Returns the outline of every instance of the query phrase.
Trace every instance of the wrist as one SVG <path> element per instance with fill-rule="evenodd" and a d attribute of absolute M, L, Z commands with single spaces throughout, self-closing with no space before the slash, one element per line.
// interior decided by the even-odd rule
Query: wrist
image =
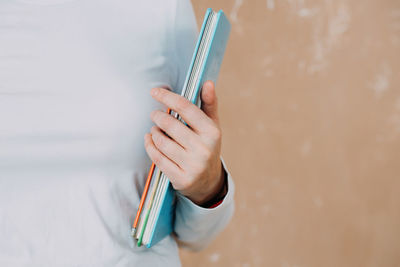
<path fill-rule="evenodd" d="M 210 195 L 202 201 L 198 203 L 197 204 L 202 207 L 207 208 L 211 208 L 216 206 L 222 202 L 222 201 L 226 195 L 228 190 L 227 185 L 227 176 L 226 172 L 221 163 L 221 169 L 220 173 L 219 182 L 218 184 Z"/>
<path fill-rule="evenodd" d="M 198 190 L 190 192 L 186 191 L 180 191 L 181 194 L 185 196 L 189 199 L 195 204 L 202 207 L 206 208 L 210 208 L 212 206 L 216 203 L 221 201 L 226 195 L 228 190 L 227 181 L 227 174 L 223 166 L 221 160 L 218 167 L 217 173 L 219 173 L 218 178 L 214 179 L 213 183 L 206 188 L 201 189 L 203 190 Z"/>

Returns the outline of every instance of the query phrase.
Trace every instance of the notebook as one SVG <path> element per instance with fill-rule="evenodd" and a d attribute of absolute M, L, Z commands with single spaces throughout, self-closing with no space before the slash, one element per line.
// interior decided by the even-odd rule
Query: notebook
<path fill-rule="evenodd" d="M 171 233 L 174 228 L 174 223 L 176 200 L 175 191 L 168 179 L 160 169 L 153 163 L 150 169 L 133 226 L 131 234 L 137 241 L 138 246 L 144 245 L 149 248 L 156 244 Z M 229 35 L 231 27 L 230 23 L 222 10 L 216 12 L 209 8 L 206 12 L 195 49 L 181 94 L 183 96 L 188 99 L 194 104 L 201 107 L 200 91 L 204 81 L 211 80 L 216 83 L 217 78 L 222 61 Z M 179 120 L 185 123 L 179 115 L 171 110 L 167 110 L 170 114 Z"/>

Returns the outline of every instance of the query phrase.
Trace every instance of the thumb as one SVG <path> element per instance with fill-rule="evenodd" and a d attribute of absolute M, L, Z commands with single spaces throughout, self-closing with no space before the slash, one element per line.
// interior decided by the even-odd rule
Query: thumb
<path fill-rule="evenodd" d="M 209 117 L 215 122 L 217 123 L 219 122 L 217 106 L 217 98 L 215 90 L 215 84 L 211 80 L 207 80 L 203 85 L 201 93 L 201 98 L 202 102 L 201 107 L 202 109 L 207 115 Z"/>

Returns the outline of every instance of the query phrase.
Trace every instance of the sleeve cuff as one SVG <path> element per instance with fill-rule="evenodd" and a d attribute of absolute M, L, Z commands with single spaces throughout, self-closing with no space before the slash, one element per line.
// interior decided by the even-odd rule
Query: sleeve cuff
<path fill-rule="evenodd" d="M 234 198 L 235 186 L 230 174 L 227 170 L 224 162 L 221 157 L 222 163 L 227 175 L 227 193 L 222 201 L 218 206 L 210 208 L 204 208 L 194 203 L 189 199 L 177 191 L 177 200 L 175 224 L 174 231 L 179 241 L 181 241 L 181 246 L 197 251 L 203 248 L 214 239 L 219 232 L 222 231 L 232 218 L 234 211 Z"/>

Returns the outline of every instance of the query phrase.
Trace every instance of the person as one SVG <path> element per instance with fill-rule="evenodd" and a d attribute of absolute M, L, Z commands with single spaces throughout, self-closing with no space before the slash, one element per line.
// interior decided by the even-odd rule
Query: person
<path fill-rule="evenodd" d="M 105 0 L 7 0 L 0 3 L 0 266 L 180 266 L 178 246 L 196 250 L 204 248 L 229 222 L 234 210 L 234 183 L 220 156 L 221 137 L 214 84 L 210 82 L 205 83 L 201 96 L 203 101 L 202 110 L 186 102 L 180 95 L 198 35 L 198 31 L 192 5 L 189 0 L 114 1 Z M 168 175 L 177 193 L 177 201 L 174 234 L 167 237 L 151 248 L 137 247 L 131 235 L 131 228 L 152 160 Z M 169 107 L 181 114 L 190 127 L 185 126 L 164 111 Z"/>

